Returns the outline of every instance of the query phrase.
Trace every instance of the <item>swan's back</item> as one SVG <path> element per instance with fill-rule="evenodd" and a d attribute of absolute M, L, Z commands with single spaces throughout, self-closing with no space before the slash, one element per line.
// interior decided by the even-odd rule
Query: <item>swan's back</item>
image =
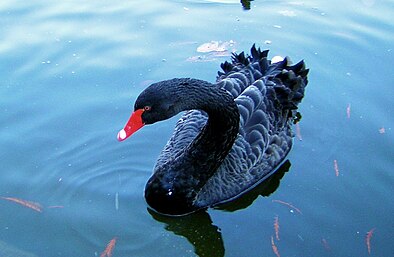
<path fill-rule="evenodd" d="M 219 72 L 215 86 L 223 88 L 233 96 L 238 106 L 240 114 L 240 126 L 238 136 L 230 152 L 218 170 L 200 190 L 195 201 L 196 206 L 204 207 L 229 200 L 243 193 L 274 172 L 276 168 L 284 159 L 291 147 L 293 134 L 292 135 L 291 127 L 298 104 L 303 97 L 306 84 L 308 71 L 302 61 L 290 67 L 287 57 L 281 62 L 272 64 L 267 58 L 268 51 L 261 51 L 253 46 L 251 50 L 251 56 L 246 56 L 243 52 L 239 54 L 233 54 L 232 63 L 226 62 L 221 65 L 223 72 Z M 178 157 L 182 151 L 196 136 L 207 121 L 206 114 L 198 110 L 192 110 L 185 113 L 177 123 L 174 133 L 159 157 L 156 167 L 164 164 Z"/>

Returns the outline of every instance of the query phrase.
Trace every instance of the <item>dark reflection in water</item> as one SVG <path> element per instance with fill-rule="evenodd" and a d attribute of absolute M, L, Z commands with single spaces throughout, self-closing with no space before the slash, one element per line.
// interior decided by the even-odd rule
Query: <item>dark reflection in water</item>
<path fill-rule="evenodd" d="M 250 10 L 251 2 L 252 1 L 254 0 L 242 0 L 240 1 L 244 10 Z"/>
<path fill-rule="evenodd" d="M 222 236 L 218 227 L 213 224 L 210 215 L 205 211 L 197 212 L 186 216 L 178 217 L 163 216 L 148 209 L 149 212 L 155 220 L 166 224 L 165 229 L 172 232 L 177 235 L 184 236 L 194 247 L 195 254 L 201 257 L 219 257 L 224 256 L 224 246 Z"/>
<path fill-rule="evenodd" d="M 148 209 L 148 211 L 154 219 L 165 224 L 165 229 L 172 232 L 177 235 L 183 236 L 193 245 L 195 253 L 201 257 L 219 257 L 224 256 L 225 250 L 220 228 L 213 224 L 211 217 L 206 211 L 197 212 L 186 216 L 176 217 L 164 216 Z M 272 175 L 254 188 L 240 197 L 228 203 L 215 207 L 217 209 L 231 212 L 246 208 L 252 204 L 260 195 L 266 197 L 273 193 L 279 186 L 281 180 L 285 174 L 285 173 L 289 171 L 291 164 L 289 160 L 286 160 Z"/>

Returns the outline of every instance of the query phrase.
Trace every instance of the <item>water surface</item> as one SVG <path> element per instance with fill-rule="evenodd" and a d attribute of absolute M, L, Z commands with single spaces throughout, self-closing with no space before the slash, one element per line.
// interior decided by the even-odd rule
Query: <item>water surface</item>
<path fill-rule="evenodd" d="M 373 229 L 370 256 L 391 256 L 394 252 L 391 240 L 394 231 L 393 176 L 393 116 L 394 78 L 392 69 L 394 33 L 394 2 L 369 0 L 334 1 L 254 1 L 246 12 L 238 1 L 103 1 L 67 2 L 35 1 L 31 3 L 10 0 L 0 4 L 0 73 L 2 80 L 0 84 L 0 158 L 1 162 L 0 195 L 40 203 L 42 213 L 0 198 L 0 256 L 99 256 L 112 238 L 118 238 L 112 256 L 275 256 L 271 244 L 272 238 L 281 256 L 369 256 L 365 240 L 367 232 Z M 248 51 L 253 43 L 270 50 L 270 55 L 289 55 L 293 61 L 304 59 L 311 70 L 305 98 L 299 107 L 302 117 L 299 127 L 300 133 L 286 162 L 272 179 L 235 203 L 183 218 L 163 217 L 148 211 L 143 196 L 143 189 L 160 151 L 172 133 L 176 118 L 146 127 L 126 142 L 118 143 L 115 135 L 128 118 L 137 95 L 152 82 L 175 77 L 192 77 L 214 82 L 220 63 L 231 57 L 198 52 L 197 47 L 212 41 L 231 42 L 231 51 Z M 275 236 L 274 222 L 277 216 L 279 224 L 279 240 Z"/>

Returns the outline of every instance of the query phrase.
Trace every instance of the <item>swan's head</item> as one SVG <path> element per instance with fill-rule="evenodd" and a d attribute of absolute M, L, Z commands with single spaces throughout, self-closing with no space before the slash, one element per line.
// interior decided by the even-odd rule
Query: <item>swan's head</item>
<path fill-rule="evenodd" d="M 152 84 L 139 95 L 134 106 L 134 110 L 124 128 L 120 130 L 117 137 L 119 141 L 123 141 L 145 125 L 148 124 L 152 124 L 159 121 L 165 120 L 173 116 L 182 111 L 182 103 L 179 95 L 181 90 L 179 86 L 182 82 L 183 79 L 173 79 Z"/>

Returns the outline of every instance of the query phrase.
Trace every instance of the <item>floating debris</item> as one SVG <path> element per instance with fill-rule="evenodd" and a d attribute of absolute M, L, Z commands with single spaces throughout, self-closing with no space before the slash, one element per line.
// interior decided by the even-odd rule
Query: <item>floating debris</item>
<path fill-rule="evenodd" d="M 46 207 L 49 209 L 57 209 L 64 208 L 64 206 L 60 205 L 53 205 L 51 206 Z"/>
<path fill-rule="evenodd" d="M 231 56 L 231 53 L 226 51 L 224 52 L 215 52 L 209 53 L 205 55 L 203 55 L 193 56 L 186 59 L 186 61 L 191 62 L 209 62 L 216 61 L 217 59 L 217 57 L 226 57 Z"/>
<path fill-rule="evenodd" d="M 386 132 L 384 127 L 383 127 L 379 129 L 379 133 L 382 134 L 384 134 Z"/>
<path fill-rule="evenodd" d="M 115 194 L 115 209 L 118 210 L 119 208 L 119 194 L 117 191 Z"/>
<path fill-rule="evenodd" d="M 329 245 L 327 240 L 324 238 L 323 239 L 322 237 L 321 242 L 325 250 L 330 251 L 331 249 Z"/>
<path fill-rule="evenodd" d="M 350 119 L 351 113 L 351 105 L 350 102 L 347 106 L 346 110 L 347 118 Z"/>
<path fill-rule="evenodd" d="M 229 48 L 234 46 L 235 42 L 232 40 L 224 42 L 218 41 L 213 41 L 206 43 L 203 44 L 197 47 L 197 52 L 203 53 L 216 52 L 220 52 L 229 51 Z"/>
<path fill-rule="evenodd" d="M 299 123 L 297 123 L 295 124 L 296 130 L 296 135 L 299 140 L 302 141 L 302 137 L 300 128 Z"/>
<path fill-rule="evenodd" d="M 272 200 L 272 202 L 274 202 L 282 204 L 287 206 L 294 210 L 300 214 L 302 214 L 301 210 L 289 203 L 279 200 Z"/>
<path fill-rule="evenodd" d="M 271 63 L 275 63 L 283 61 L 285 59 L 281 56 L 274 56 L 273 58 L 272 56 Z"/>
<path fill-rule="evenodd" d="M 226 57 L 231 56 L 231 53 L 236 51 L 235 47 L 234 49 L 235 42 L 232 40 L 224 42 L 218 41 L 213 41 L 206 43 L 203 44 L 197 47 L 196 51 L 200 53 L 206 53 L 203 55 L 193 56 L 186 59 L 186 61 L 191 62 L 204 62 L 217 61 L 216 57 Z"/>
<path fill-rule="evenodd" d="M 338 178 L 339 174 L 339 170 L 337 160 L 334 160 L 334 168 L 335 174 Z"/>
<path fill-rule="evenodd" d="M 117 237 L 114 237 L 114 238 L 110 240 L 105 249 L 101 254 L 100 257 L 111 257 L 112 255 L 112 253 L 115 247 L 117 239 Z"/>

